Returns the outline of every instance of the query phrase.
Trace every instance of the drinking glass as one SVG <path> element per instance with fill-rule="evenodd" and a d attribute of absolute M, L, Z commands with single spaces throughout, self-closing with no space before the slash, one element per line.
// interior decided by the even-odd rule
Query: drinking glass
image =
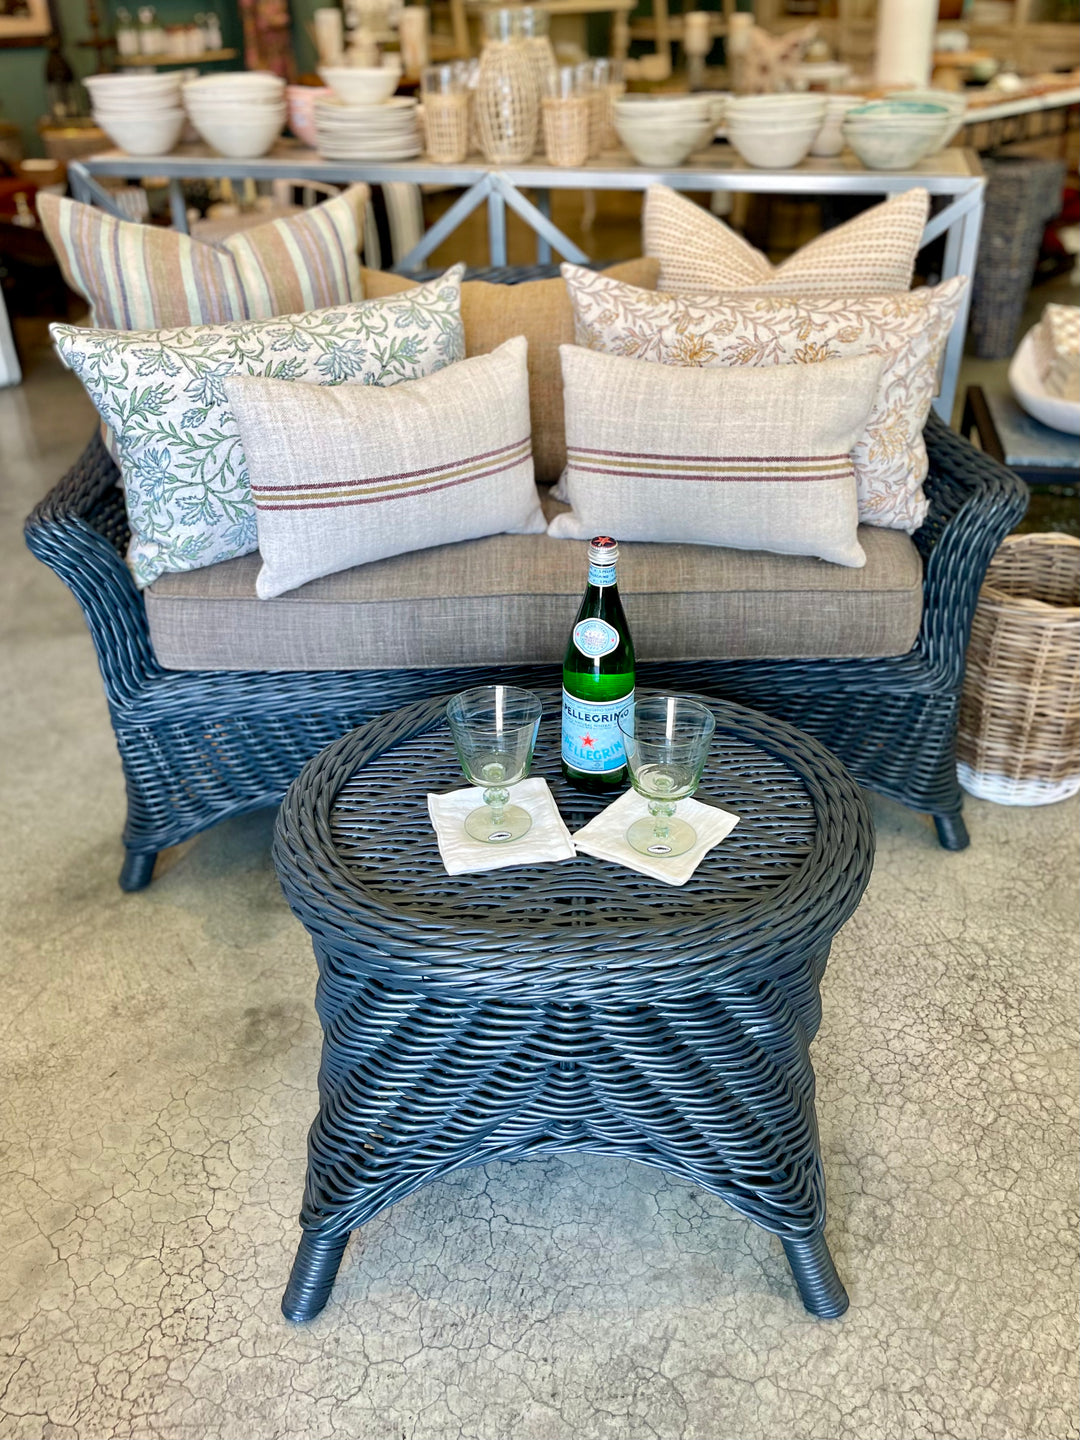
<path fill-rule="evenodd" d="M 685 854 L 698 840 L 692 825 L 675 816 L 677 801 L 693 794 L 701 777 L 716 723 L 709 708 L 688 698 L 661 695 L 640 698 L 631 712 L 617 722 L 624 742 L 629 773 L 634 789 L 648 801 L 649 816 L 635 821 L 625 833 L 629 845 L 640 853 L 659 859 Z"/>
<path fill-rule="evenodd" d="M 509 803 L 509 788 L 528 775 L 542 711 L 541 703 L 531 691 L 505 686 L 482 686 L 460 693 L 448 701 L 446 713 L 458 758 L 466 778 L 484 789 L 484 805 L 468 813 L 464 828 L 473 839 L 486 843 L 499 844 L 517 840 L 527 833 L 533 821 L 527 810 Z"/>

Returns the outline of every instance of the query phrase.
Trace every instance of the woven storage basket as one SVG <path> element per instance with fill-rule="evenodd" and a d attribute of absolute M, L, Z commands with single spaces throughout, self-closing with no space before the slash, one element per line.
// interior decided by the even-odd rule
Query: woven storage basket
<path fill-rule="evenodd" d="M 1005 804 L 1036 805 L 1062 800 L 1080 790 L 1080 539 L 1058 534 L 1008 536 L 992 561 L 977 604 L 970 641 L 957 738 L 958 774 L 962 786 L 973 795 Z"/>

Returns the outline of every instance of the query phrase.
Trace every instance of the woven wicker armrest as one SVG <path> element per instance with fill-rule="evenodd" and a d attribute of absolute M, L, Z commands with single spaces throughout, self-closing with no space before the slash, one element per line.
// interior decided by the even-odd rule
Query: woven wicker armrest
<path fill-rule="evenodd" d="M 97 433 L 77 462 L 31 513 L 25 524 L 26 543 L 34 555 L 55 571 L 73 591 L 83 610 L 95 644 L 109 702 L 123 706 L 151 679 L 162 673 L 150 646 L 144 604 L 124 561 L 128 530 L 122 492 L 118 484 L 118 470 Z"/>
<path fill-rule="evenodd" d="M 962 683 L 964 657 L 974 609 L 991 557 L 1025 512 L 1029 497 L 1027 487 L 1016 475 L 946 427 L 936 416 L 931 415 L 924 432 L 930 463 L 925 488 L 931 505 L 926 521 L 913 538 L 924 559 L 924 616 L 920 645 L 935 668 L 944 667 L 955 685 Z"/>

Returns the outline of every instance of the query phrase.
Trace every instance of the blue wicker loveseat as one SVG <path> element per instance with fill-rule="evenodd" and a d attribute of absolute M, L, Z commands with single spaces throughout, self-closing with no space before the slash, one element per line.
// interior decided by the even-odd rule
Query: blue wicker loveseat
<path fill-rule="evenodd" d="M 128 533 L 117 469 L 97 437 L 25 524 L 28 546 L 75 592 L 95 643 L 126 782 L 128 806 L 121 888 L 134 891 L 150 883 L 157 854 L 224 819 L 274 804 L 313 753 L 371 716 L 423 697 L 493 680 L 528 684 L 553 678 L 554 666 L 536 665 L 269 671 L 165 669 L 154 652 L 144 600 L 123 562 Z M 638 672 L 643 685 L 699 691 L 734 700 L 798 725 L 833 749 L 861 784 L 933 817 L 942 846 L 956 851 L 968 844 L 954 762 L 955 731 L 967 639 L 976 599 L 991 555 L 1025 510 L 1026 490 L 1017 478 L 931 417 L 927 427 L 929 517 L 914 539 L 923 569 L 921 619 L 916 640 L 907 653 L 868 658 L 707 660 L 644 663 Z"/>

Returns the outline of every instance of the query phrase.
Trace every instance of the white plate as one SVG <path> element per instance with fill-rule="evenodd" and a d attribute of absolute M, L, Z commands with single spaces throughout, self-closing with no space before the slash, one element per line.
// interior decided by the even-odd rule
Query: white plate
<path fill-rule="evenodd" d="M 1010 364 L 1008 378 L 1016 400 L 1029 414 L 1047 426 L 1071 435 L 1080 435 L 1080 402 L 1061 399 L 1046 393 L 1038 373 L 1035 355 L 1034 330 L 1030 330 L 1023 338 Z"/>

